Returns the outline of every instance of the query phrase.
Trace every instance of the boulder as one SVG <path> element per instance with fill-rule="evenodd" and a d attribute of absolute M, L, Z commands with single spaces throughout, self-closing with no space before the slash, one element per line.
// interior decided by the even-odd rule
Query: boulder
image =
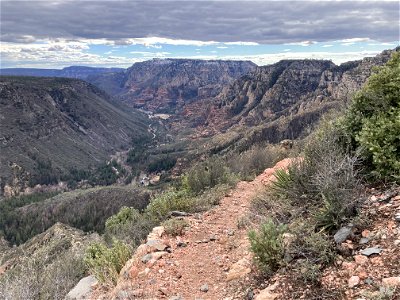
<path fill-rule="evenodd" d="M 92 286 L 98 283 L 97 279 L 93 276 L 91 276 L 93 275 L 82 278 L 74 288 L 66 295 L 65 300 L 79 300 L 90 299 L 90 296 L 92 292 Z"/>

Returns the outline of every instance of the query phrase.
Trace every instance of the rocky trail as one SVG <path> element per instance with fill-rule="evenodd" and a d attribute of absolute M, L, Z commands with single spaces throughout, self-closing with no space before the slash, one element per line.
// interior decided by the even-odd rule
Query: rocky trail
<path fill-rule="evenodd" d="M 400 298 L 400 188 L 396 187 L 391 190 L 367 190 L 366 199 L 361 206 L 359 217 L 369 221 L 362 228 L 350 224 L 340 229 L 334 237 L 339 253 L 334 263 L 324 271 L 320 287 L 294 281 L 291 273 L 279 272 L 267 280 L 257 281 L 249 247 L 248 228 L 239 225 L 250 211 L 251 200 L 258 192 L 272 181 L 276 170 L 286 168 L 292 160 L 284 159 L 273 168 L 267 169 L 252 182 L 239 182 L 234 190 L 222 198 L 220 204 L 205 213 L 176 217 L 185 219 L 190 225 L 182 236 L 173 237 L 165 233 L 163 226 L 155 227 L 148 237 L 146 243 L 139 246 L 135 253 L 122 270 L 117 286 L 111 290 L 105 290 L 94 284 L 90 299 L 168 299 L 172 300 L 189 299 L 249 299 L 262 300 L 295 299 L 355 299 L 360 300 L 385 299 L 394 300 Z"/>
<path fill-rule="evenodd" d="M 183 217 L 189 222 L 190 226 L 183 236 L 173 237 L 166 235 L 162 227 L 155 227 L 148 237 L 147 243 L 139 246 L 134 255 L 121 272 L 123 279 L 119 281 L 117 287 L 108 293 L 102 293 L 99 289 L 92 294 L 92 298 L 97 299 L 237 299 L 244 299 L 243 282 L 250 280 L 249 275 L 252 271 L 251 257 L 247 235 L 247 229 L 238 229 L 238 223 L 249 211 L 250 202 L 260 189 L 266 185 L 274 178 L 273 174 L 278 169 L 286 168 L 290 164 L 290 159 L 284 159 L 273 168 L 267 169 L 252 182 L 239 182 L 237 187 L 222 199 L 219 205 L 204 213 Z"/>

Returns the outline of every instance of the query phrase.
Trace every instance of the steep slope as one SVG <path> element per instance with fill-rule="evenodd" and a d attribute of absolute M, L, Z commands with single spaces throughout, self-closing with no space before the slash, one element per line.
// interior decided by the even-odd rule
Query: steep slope
<path fill-rule="evenodd" d="M 118 212 L 121 207 L 126 206 L 134 207 L 139 210 L 144 209 L 147 205 L 151 196 L 147 191 L 130 186 L 110 186 L 78 190 L 62 193 L 41 201 L 20 205 L 10 209 L 12 199 L 3 200 L 0 213 L 0 232 L 8 242 L 18 245 L 47 229 L 57 222 L 60 222 L 87 231 L 95 231 L 101 233 L 104 229 L 104 225 L 107 218 Z"/>
<path fill-rule="evenodd" d="M 169 120 L 172 130 L 179 134 L 182 127 L 195 128 L 189 137 L 197 139 L 201 137 L 219 135 L 218 140 L 224 139 L 220 134 L 226 132 L 225 144 L 229 146 L 235 144 L 236 147 L 250 147 L 254 142 L 265 141 L 276 143 L 283 139 L 295 139 L 301 136 L 329 110 L 345 105 L 356 91 L 361 88 L 373 71 L 373 67 L 385 64 L 395 49 L 385 51 L 379 55 L 358 61 L 349 62 L 338 66 L 329 61 L 319 60 L 285 60 L 272 65 L 259 67 L 252 72 L 238 79 L 230 85 L 224 87 L 221 93 L 214 98 L 187 104 L 180 116 L 175 116 Z"/>
<path fill-rule="evenodd" d="M 41 234 L 36 236 L 22 245 L 10 248 L 0 254 L 0 299 L 63 299 L 70 289 L 78 282 L 81 277 L 85 275 L 85 268 L 83 264 L 83 258 L 84 252 L 90 243 L 101 240 L 97 233 L 86 234 L 81 231 L 62 224 L 58 223 L 53 226 Z"/>
<path fill-rule="evenodd" d="M 133 110 L 120 107 L 118 103 L 113 103 L 109 96 L 95 87 L 81 80 L 68 79 L 21 77 L 0 77 L 0 130 L 1 134 L 0 157 L 0 175 L 2 179 L 2 185 L 9 181 L 13 172 L 21 172 L 20 166 L 26 171 L 32 173 L 39 172 L 40 168 L 53 169 L 60 173 L 72 168 L 83 169 L 99 163 L 106 159 L 108 155 L 118 150 L 152 137 L 148 131 L 149 119 L 144 115 Z"/>
<path fill-rule="evenodd" d="M 69 78 L 86 79 L 89 75 L 103 74 L 123 71 L 125 69 L 119 68 L 101 68 L 81 66 L 72 66 L 61 69 L 47 69 L 25 68 L 8 68 L 0 69 L 0 75 L 24 76 L 47 77 L 64 77 Z"/>
<path fill-rule="evenodd" d="M 218 97 L 221 106 L 226 109 L 227 115 L 235 120 L 245 120 L 245 124 L 256 125 L 263 121 L 269 121 L 284 115 L 292 115 L 324 106 L 328 103 L 337 101 L 344 102 L 348 101 L 355 92 L 361 88 L 373 71 L 373 67 L 385 64 L 390 59 L 391 51 L 385 51 L 381 54 L 372 58 L 366 58 L 360 61 L 349 62 L 338 66 L 329 61 L 317 60 L 285 60 L 269 66 L 259 67 L 252 73 L 243 77 L 222 92 Z"/>
<path fill-rule="evenodd" d="M 168 113 L 175 112 L 181 108 L 185 103 L 197 100 L 216 96 L 222 89 L 223 86 L 232 82 L 236 79 L 253 70 L 257 66 L 249 61 L 213 61 L 181 59 L 153 59 L 153 60 L 137 63 L 132 66 L 123 73 L 106 74 L 97 76 L 90 76 L 88 80 L 106 91 L 118 96 L 126 103 L 135 107 L 139 107 L 152 112 L 161 112 Z"/>

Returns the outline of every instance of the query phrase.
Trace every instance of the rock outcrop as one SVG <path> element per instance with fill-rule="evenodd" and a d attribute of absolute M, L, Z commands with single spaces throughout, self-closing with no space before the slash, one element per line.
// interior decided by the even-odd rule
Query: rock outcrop
<path fill-rule="evenodd" d="M 126 104 L 153 112 L 174 113 L 182 108 L 186 103 L 214 97 L 219 94 L 224 86 L 231 83 L 236 79 L 246 74 L 255 69 L 256 65 L 248 61 L 216 61 L 181 59 L 152 59 L 154 60 L 136 63 L 124 72 L 89 77 L 88 80 L 111 94 L 117 96 Z"/>

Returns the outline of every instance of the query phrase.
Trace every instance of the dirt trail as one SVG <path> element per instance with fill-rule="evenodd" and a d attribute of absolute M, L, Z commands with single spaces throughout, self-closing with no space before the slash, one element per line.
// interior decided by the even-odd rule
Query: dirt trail
<path fill-rule="evenodd" d="M 148 246 L 143 245 L 139 247 L 134 257 L 127 265 L 123 271 L 125 279 L 121 280 L 111 293 L 96 297 L 98 299 L 219 299 L 243 299 L 243 295 L 236 294 L 240 281 L 245 283 L 251 270 L 251 257 L 246 229 L 241 229 L 237 226 L 243 216 L 248 212 L 251 200 L 257 192 L 271 181 L 276 170 L 286 168 L 290 164 L 290 159 L 284 159 L 271 168 L 267 169 L 252 182 L 239 182 L 234 190 L 224 197 L 218 206 L 202 214 L 185 217 L 190 224 L 190 229 L 181 237 L 173 237 L 163 234 L 158 240 L 169 247 L 167 252 L 152 252 Z M 148 252 L 153 259 L 145 263 L 141 261 Z M 153 237 L 158 234 L 156 229 Z"/>

